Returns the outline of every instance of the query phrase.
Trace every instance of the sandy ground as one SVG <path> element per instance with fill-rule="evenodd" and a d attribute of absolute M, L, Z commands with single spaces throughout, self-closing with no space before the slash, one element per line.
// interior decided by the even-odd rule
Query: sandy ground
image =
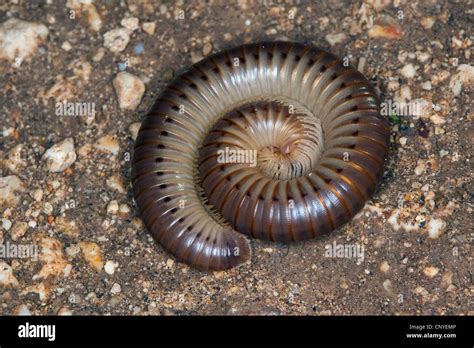
<path fill-rule="evenodd" d="M 473 314 L 473 284 L 472 161 L 474 131 L 472 127 L 472 1 L 329 1 L 319 2 L 225 1 L 226 7 L 217 1 L 138 2 L 122 0 L 83 5 L 78 1 L 8 1 L 0 3 L 0 121 L 3 137 L 0 146 L 0 243 L 6 251 L 0 258 L 0 314 L 73 314 L 77 315 L 132 314 L 301 314 L 305 315 L 394 314 Z M 253 256 L 251 262 L 235 270 L 206 274 L 174 261 L 149 235 L 141 223 L 130 192 L 130 158 L 137 127 L 156 96 L 173 76 L 208 54 L 246 42 L 278 39 L 312 43 L 335 53 L 360 70 L 371 80 L 385 103 L 414 103 L 422 108 L 408 116 L 390 112 L 392 132 L 390 156 L 381 185 L 360 214 L 342 228 L 323 239 L 289 245 L 252 240 Z M 56 103 L 65 101 L 95 108 L 89 115 L 77 110 L 71 115 L 62 115 Z M 329 257 L 326 248 L 335 246 L 362 249 L 364 254 Z M 28 247 L 34 252 L 24 258 L 12 255 L 12 247 Z M 28 22 L 23 24 L 5 25 L 11 17 Z M 118 75 L 122 70 L 133 75 Z"/>

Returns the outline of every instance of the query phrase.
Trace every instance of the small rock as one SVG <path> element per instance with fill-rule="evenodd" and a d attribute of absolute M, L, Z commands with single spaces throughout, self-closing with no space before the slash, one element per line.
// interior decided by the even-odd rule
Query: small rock
<path fill-rule="evenodd" d="M 458 72 L 451 77 L 449 85 L 455 97 L 461 95 L 462 87 L 465 85 L 472 85 L 474 82 L 474 67 L 470 65 L 466 64 L 459 65 L 457 70 Z"/>
<path fill-rule="evenodd" d="M 0 177 L 0 207 L 4 203 L 15 205 L 18 203 L 19 199 L 18 195 L 16 195 L 16 192 L 24 192 L 25 188 L 21 180 L 15 175 L 10 175 L 12 176 Z"/>
<path fill-rule="evenodd" d="M 423 270 L 423 272 L 427 277 L 432 278 L 438 274 L 439 270 L 438 268 L 431 266 L 429 267 L 425 267 Z"/>
<path fill-rule="evenodd" d="M 129 17 L 121 20 L 121 22 L 120 22 L 122 26 L 131 31 L 137 30 L 139 27 L 139 19 L 136 17 Z"/>
<path fill-rule="evenodd" d="M 174 260 L 170 258 L 168 258 L 166 264 L 167 268 L 172 269 L 174 266 Z"/>
<path fill-rule="evenodd" d="M 105 54 L 106 50 L 102 47 L 100 47 L 93 56 L 92 59 L 94 62 L 98 62 L 101 61 Z"/>
<path fill-rule="evenodd" d="M 416 74 L 416 70 L 412 64 L 410 63 L 408 64 L 406 64 L 400 71 L 403 76 L 409 79 L 413 79 Z"/>
<path fill-rule="evenodd" d="M 414 170 L 415 174 L 419 176 L 420 175 L 424 173 L 426 168 L 426 161 L 422 159 L 420 159 L 417 161 L 417 165 Z"/>
<path fill-rule="evenodd" d="M 117 214 L 119 210 L 119 206 L 117 200 L 113 200 L 108 204 L 107 209 L 107 213 L 110 214 L 115 215 Z"/>
<path fill-rule="evenodd" d="M 98 139 L 94 145 L 94 148 L 98 149 L 98 150 L 112 154 L 113 156 L 117 156 L 120 150 L 119 142 L 117 136 L 115 135 L 105 135 Z"/>
<path fill-rule="evenodd" d="M 67 41 L 65 41 L 61 46 L 61 48 L 67 52 L 71 50 L 72 48 L 71 44 Z"/>
<path fill-rule="evenodd" d="M 19 59 L 19 63 L 24 60 L 29 58 L 38 52 L 38 48 L 46 39 L 48 35 L 48 29 L 45 25 L 38 23 L 24 21 L 14 18 L 12 18 L 0 24 L 0 59 L 4 59 L 12 61 Z"/>
<path fill-rule="evenodd" d="M 120 52 L 124 50 L 128 44 L 130 39 L 130 30 L 125 28 L 117 28 L 104 33 L 104 47 L 108 48 L 111 51 L 115 53 Z"/>
<path fill-rule="evenodd" d="M 112 176 L 106 180 L 106 184 L 108 187 L 121 193 L 126 193 L 125 187 L 124 186 L 123 181 L 120 176 L 114 175 Z"/>
<path fill-rule="evenodd" d="M 451 271 L 447 271 L 442 275 L 441 282 L 441 286 L 444 288 L 448 288 L 452 283 L 453 272 Z"/>
<path fill-rule="evenodd" d="M 432 89 L 432 86 L 430 81 L 426 81 L 421 84 L 423 85 L 421 85 L 424 90 L 428 90 L 428 91 Z"/>
<path fill-rule="evenodd" d="M 63 233 L 68 236 L 71 237 L 75 237 L 79 236 L 79 229 L 75 221 L 73 220 L 69 220 L 64 216 L 57 216 L 54 222 L 55 226 L 55 228 L 58 232 Z"/>
<path fill-rule="evenodd" d="M 397 25 L 391 24 L 387 25 L 379 24 L 374 24 L 372 28 L 371 27 L 368 33 L 369 37 L 374 38 L 378 38 L 393 39 L 397 40 L 402 38 L 403 34 Z"/>
<path fill-rule="evenodd" d="M 126 216 L 131 213 L 131 209 L 127 204 L 123 203 L 121 205 L 120 203 L 119 210 L 120 214 Z"/>
<path fill-rule="evenodd" d="M 405 146 L 407 142 L 408 139 L 405 137 L 401 137 L 399 140 L 400 144 L 403 146 Z"/>
<path fill-rule="evenodd" d="M 31 313 L 28 308 L 27 305 L 24 304 L 19 306 L 15 309 L 14 314 L 18 316 L 30 316 L 31 314 Z"/>
<path fill-rule="evenodd" d="M 85 7 L 86 5 L 88 23 L 90 30 L 97 32 L 102 28 L 103 22 L 103 21 L 94 4 L 90 3 L 84 2 Z"/>
<path fill-rule="evenodd" d="M 93 242 L 80 242 L 79 245 L 85 259 L 93 269 L 99 272 L 101 271 L 104 265 L 102 254 L 102 252 L 98 244 L 97 244 Z"/>
<path fill-rule="evenodd" d="M 16 174 L 23 170 L 26 166 L 26 162 L 21 158 L 21 153 L 24 147 L 24 145 L 23 144 L 19 144 L 15 146 L 8 152 L 7 158 L 3 161 L 3 163 L 12 173 Z"/>
<path fill-rule="evenodd" d="M 0 286 L 9 287 L 17 287 L 19 284 L 13 273 L 12 267 L 8 264 L 6 262 L 0 261 Z"/>
<path fill-rule="evenodd" d="M 62 306 L 59 310 L 57 314 L 60 316 L 69 316 L 73 315 L 73 311 L 68 307 L 66 306 Z"/>
<path fill-rule="evenodd" d="M 446 229 L 446 222 L 440 219 L 434 218 L 429 221 L 427 225 L 428 233 L 428 237 L 431 239 L 437 239 Z"/>
<path fill-rule="evenodd" d="M 380 265 L 379 269 L 380 269 L 381 272 L 386 273 L 389 271 L 390 267 L 390 266 L 387 261 L 383 261 Z"/>
<path fill-rule="evenodd" d="M 383 282 L 383 286 L 386 292 L 390 295 L 393 293 L 393 287 L 391 281 L 387 279 Z"/>
<path fill-rule="evenodd" d="M 420 22 L 423 28 L 428 30 L 432 28 L 435 22 L 435 18 L 430 16 L 426 17 L 423 17 Z"/>
<path fill-rule="evenodd" d="M 141 122 L 137 122 L 130 124 L 130 125 L 128 129 L 130 133 L 130 135 L 133 141 L 135 141 L 137 137 L 139 130 L 141 126 Z"/>
<path fill-rule="evenodd" d="M 121 288 L 120 284 L 116 283 L 114 283 L 110 291 L 111 293 L 111 294 L 115 295 L 121 292 Z"/>
<path fill-rule="evenodd" d="M 41 270 L 33 276 L 33 280 L 42 279 L 46 279 L 51 276 L 55 277 L 62 276 L 67 277 L 71 271 L 72 265 L 68 263 L 64 253 L 64 246 L 60 241 L 52 237 L 40 235 L 35 237 L 36 242 L 39 244 L 40 248 L 39 247 L 40 252 L 39 259 L 43 264 Z"/>
<path fill-rule="evenodd" d="M 203 50 L 203 55 L 205 56 L 209 55 L 212 51 L 213 47 L 212 43 L 208 42 L 205 45 L 204 43 Z"/>
<path fill-rule="evenodd" d="M 42 200 L 44 192 L 42 189 L 38 189 L 33 192 L 32 197 L 36 202 L 40 202 Z"/>
<path fill-rule="evenodd" d="M 325 36 L 326 41 L 332 46 L 334 46 L 338 44 L 340 44 L 346 41 L 347 37 L 348 36 L 344 33 L 336 33 L 332 34 L 329 34 Z"/>
<path fill-rule="evenodd" d="M 105 272 L 110 275 L 113 275 L 115 271 L 115 269 L 118 265 L 117 263 L 109 260 L 105 263 L 104 268 Z"/>
<path fill-rule="evenodd" d="M 142 29 L 149 35 L 153 35 L 155 32 L 156 25 L 155 22 L 146 22 L 142 24 Z"/>
<path fill-rule="evenodd" d="M 13 241 L 17 241 L 26 234 L 26 232 L 28 228 L 28 224 L 25 222 L 16 222 L 12 229 L 10 233 L 10 236 Z"/>
<path fill-rule="evenodd" d="M 49 171 L 54 172 L 62 172 L 73 164 L 77 158 L 74 147 L 74 143 L 72 138 L 67 138 L 61 142 L 56 144 L 52 147 L 46 151 L 42 158 L 46 162 L 46 166 Z"/>
<path fill-rule="evenodd" d="M 4 218 L 0 219 L 2 220 L 2 228 L 7 231 L 9 231 L 12 225 L 12 224 L 11 220 Z"/>
<path fill-rule="evenodd" d="M 115 89 L 119 102 L 120 108 L 124 109 L 135 110 L 139 104 L 145 91 L 145 86 L 141 80 L 137 77 L 127 72 L 118 73 L 113 82 L 114 89 Z"/>

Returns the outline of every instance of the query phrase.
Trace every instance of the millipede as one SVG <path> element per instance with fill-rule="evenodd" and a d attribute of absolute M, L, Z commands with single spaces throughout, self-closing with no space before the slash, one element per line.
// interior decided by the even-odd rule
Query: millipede
<path fill-rule="evenodd" d="M 287 243 L 313 238 L 331 232 L 352 219 L 373 193 L 383 174 L 384 162 L 388 152 L 390 130 L 387 121 L 380 113 L 379 101 L 374 89 L 362 74 L 332 54 L 316 47 L 293 42 L 267 42 L 244 45 L 217 53 L 202 60 L 174 79 L 160 95 L 143 121 L 135 143 L 132 166 L 133 195 L 143 221 L 157 242 L 178 260 L 201 270 L 224 270 L 243 264 L 251 258 L 249 237 Z"/>

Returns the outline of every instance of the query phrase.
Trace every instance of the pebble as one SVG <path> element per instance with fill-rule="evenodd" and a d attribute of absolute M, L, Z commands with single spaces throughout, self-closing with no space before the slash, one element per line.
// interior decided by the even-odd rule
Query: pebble
<path fill-rule="evenodd" d="M 446 222 L 441 219 L 434 218 L 429 221 L 427 225 L 428 233 L 428 237 L 431 239 L 437 239 L 446 229 Z"/>
<path fill-rule="evenodd" d="M 130 126 L 128 128 L 131 137 L 133 141 L 135 141 L 137 137 L 141 124 L 141 122 L 137 122 L 130 124 Z"/>
<path fill-rule="evenodd" d="M 119 211 L 121 215 L 128 215 L 131 211 L 131 209 L 127 204 L 123 203 L 119 205 Z"/>
<path fill-rule="evenodd" d="M 332 46 L 334 46 L 342 43 L 346 41 L 347 37 L 348 36 L 344 33 L 335 33 L 333 34 L 329 34 L 325 36 L 326 41 Z"/>
<path fill-rule="evenodd" d="M 120 108 L 124 109 L 135 110 L 139 105 L 143 95 L 145 91 L 145 86 L 139 78 L 134 75 L 127 72 L 119 72 L 113 81 L 113 85 L 117 95 L 119 102 Z"/>
<path fill-rule="evenodd" d="M 430 16 L 426 16 L 428 17 L 423 17 L 420 22 L 423 28 L 428 30 L 432 28 L 435 23 L 435 18 Z"/>
<path fill-rule="evenodd" d="M 117 266 L 118 266 L 118 263 L 109 260 L 105 263 L 104 268 L 105 272 L 110 275 L 113 275 Z"/>
<path fill-rule="evenodd" d="M 387 261 L 383 261 L 380 265 L 379 269 L 380 269 L 381 272 L 386 273 L 390 270 L 390 266 Z"/>
<path fill-rule="evenodd" d="M 4 218 L 0 219 L 2 220 L 2 228 L 7 231 L 9 231 L 12 225 L 12 224 L 11 220 Z"/>
<path fill-rule="evenodd" d="M 93 269 L 99 272 L 103 269 L 104 263 L 102 255 L 102 251 L 98 244 L 91 242 L 80 242 L 79 245 L 81 249 L 83 255 L 85 259 Z"/>
<path fill-rule="evenodd" d="M 41 270 L 33 276 L 33 280 L 42 279 L 47 279 L 51 276 L 55 277 L 62 276 L 67 277 L 70 273 L 72 269 L 72 265 L 68 263 L 64 253 L 64 247 L 62 242 L 55 238 L 41 235 L 39 236 L 35 236 L 35 240 L 39 246 L 40 253 L 39 255 L 39 259 L 43 264 Z"/>
<path fill-rule="evenodd" d="M 25 222 L 16 222 L 10 232 L 10 236 L 13 241 L 17 241 L 26 234 L 26 232 L 28 228 L 28 224 Z"/>
<path fill-rule="evenodd" d="M 23 144 L 19 144 L 15 146 L 8 152 L 7 158 L 3 161 L 3 163 L 12 173 L 16 174 L 23 170 L 26 166 L 26 162 L 22 159 L 21 155 L 22 149 L 23 151 L 24 146 Z"/>
<path fill-rule="evenodd" d="M 65 216 L 59 216 L 54 220 L 55 230 L 66 235 L 70 237 L 75 237 L 79 236 L 79 229 L 75 221 L 67 219 Z"/>
<path fill-rule="evenodd" d="M 139 27 L 139 19 L 136 17 L 129 17 L 121 20 L 120 24 L 127 29 L 131 31 L 137 30 Z"/>
<path fill-rule="evenodd" d="M 54 172 L 61 172 L 70 167 L 75 161 L 77 157 L 74 147 L 74 142 L 72 138 L 67 138 L 61 142 L 56 144 L 46 151 L 42 158 L 46 163 L 46 167 L 49 171 Z"/>
<path fill-rule="evenodd" d="M 119 209 L 119 205 L 117 201 L 118 200 L 113 200 L 108 204 L 107 209 L 107 213 L 109 214 L 116 215 L 118 213 Z"/>
<path fill-rule="evenodd" d="M 172 269 L 174 267 L 174 263 L 175 263 L 173 259 L 169 258 L 168 258 L 166 262 L 166 264 L 167 268 Z"/>
<path fill-rule="evenodd" d="M 44 192 L 42 189 L 38 189 L 36 190 L 32 193 L 32 197 L 36 202 L 40 202 L 42 200 Z"/>
<path fill-rule="evenodd" d="M 414 78 L 416 74 L 416 70 L 412 64 L 410 63 L 408 64 L 406 64 L 400 71 L 403 76 L 409 79 L 413 79 Z"/>
<path fill-rule="evenodd" d="M 111 293 L 111 294 L 115 295 L 121 292 L 121 288 L 120 284 L 116 283 L 114 283 L 110 291 Z"/>
<path fill-rule="evenodd" d="M 393 287 L 391 281 L 387 279 L 383 282 L 383 286 L 386 292 L 390 295 L 393 293 Z"/>
<path fill-rule="evenodd" d="M 94 148 L 101 151 L 112 154 L 114 156 L 118 155 L 120 148 L 118 139 L 116 135 L 105 135 L 98 139 L 94 145 Z"/>
<path fill-rule="evenodd" d="M 368 32 L 369 37 L 374 38 L 379 38 L 392 39 L 397 40 L 402 38 L 403 34 L 400 29 L 396 25 L 392 25 L 374 24 L 373 26 Z"/>
<path fill-rule="evenodd" d="M 14 314 L 18 316 L 30 316 L 31 314 L 27 306 L 28 305 L 22 304 L 15 309 Z"/>
<path fill-rule="evenodd" d="M 123 51 L 127 46 L 130 40 L 130 30 L 125 28 L 117 28 L 104 33 L 104 46 L 112 52 L 117 53 Z"/>
<path fill-rule="evenodd" d="M 126 193 L 126 191 L 124 186 L 123 181 L 121 177 L 116 175 L 113 175 L 106 180 L 106 185 L 110 188 L 121 193 Z"/>
<path fill-rule="evenodd" d="M 16 193 L 25 191 L 24 185 L 17 175 L 11 175 L 4 177 L 0 177 L 0 206 L 5 203 L 12 205 L 16 205 L 19 201 L 19 197 Z"/>
<path fill-rule="evenodd" d="M 455 97 L 461 95 L 462 87 L 466 85 L 468 86 L 474 84 L 474 67 L 470 65 L 466 64 L 460 64 L 457 69 L 458 72 L 451 77 L 450 81 L 449 86 Z"/>
<path fill-rule="evenodd" d="M 72 48 L 71 44 L 67 41 L 66 41 L 62 43 L 61 48 L 67 52 L 71 50 Z"/>
<path fill-rule="evenodd" d="M 146 22 L 142 24 L 142 28 L 144 32 L 145 32 L 149 35 L 153 35 L 155 32 L 156 25 L 155 22 Z"/>
<path fill-rule="evenodd" d="M 421 84 L 423 85 L 421 85 L 424 90 L 428 90 L 428 91 L 432 89 L 432 86 L 430 81 L 426 81 Z"/>
<path fill-rule="evenodd" d="M 399 140 L 400 144 L 403 146 L 405 146 L 407 144 L 407 140 L 409 140 L 405 137 L 401 137 Z"/>
<path fill-rule="evenodd" d="M 203 50 L 203 55 L 205 56 L 209 55 L 212 51 L 213 47 L 212 43 L 208 42 L 205 45 L 204 43 Z"/>
<path fill-rule="evenodd" d="M 429 267 L 425 267 L 423 270 L 423 272 L 427 277 L 432 278 L 438 274 L 439 270 L 438 268 L 431 266 Z"/>
<path fill-rule="evenodd" d="M 14 276 L 12 267 L 8 264 L 6 262 L 0 261 L 0 285 L 4 286 L 5 287 L 16 287 L 19 285 L 18 281 Z"/>
<path fill-rule="evenodd" d="M 37 52 L 39 47 L 47 38 L 49 32 L 47 27 L 41 23 L 29 22 L 13 18 L 11 18 L 1 24 L 0 25 L 0 59 L 4 59 L 12 61 L 19 59 L 21 65 L 21 61 L 29 59 Z"/>

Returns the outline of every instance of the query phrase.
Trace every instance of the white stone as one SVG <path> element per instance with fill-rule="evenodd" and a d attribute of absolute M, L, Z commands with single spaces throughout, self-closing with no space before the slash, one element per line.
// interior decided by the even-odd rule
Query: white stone
<path fill-rule="evenodd" d="M 409 79 L 413 79 L 416 73 L 416 69 L 414 67 L 411 63 L 407 64 L 401 69 L 401 74 L 405 77 Z"/>
<path fill-rule="evenodd" d="M 428 235 L 430 239 L 437 239 L 446 229 L 446 222 L 440 219 L 433 218 L 428 222 L 427 227 L 428 231 Z"/>
<path fill-rule="evenodd" d="M 121 292 L 121 287 L 118 283 L 114 283 L 110 291 L 113 295 L 117 294 Z"/>
<path fill-rule="evenodd" d="M 117 28 L 104 33 L 104 46 L 114 53 L 120 52 L 124 50 L 128 44 L 130 39 L 130 30 L 125 28 Z"/>
<path fill-rule="evenodd" d="M 7 287 L 17 287 L 19 284 L 13 273 L 13 271 L 10 265 L 9 265 L 5 262 L 0 261 L 0 285 Z"/>
<path fill-rule="evenodd" d="M 345 33 L 336 33 L 334 34 L 329 34 L 325 36 L 326 41 L 332 46 L 343 43 L 346 40 L 347 36 Z"/>
<path fill-rule="evenodd" d="M 16 192 L 24 192 L 25 188 L 21 180 L 15 175 L 10 175 L 12 176 L 0 177 L 0 204 L 1 206 L 4 202 L 14 204 L 18 203 L 19 199 L 18 195 L 16 195 Z"/>
<path fill-rule="evenodd" d="M 113 135 L 105 135 L 98 139 L 94 145 L 94 148 L 98 149 L 98 150 L 112 154 L 114 156 L 118 155 L 120 148 L 119 142 L 117 136 Z"/>
<path fill-rule="evenodd" d="M 43 159 L 46 163 L 47 169 L 52 172 L 61 172 L 71 166 L 75 161 L 77 157 L 74 147 L 74 142 L 72 138 L 67 138 L 61 142 L 56 144 L 45 152 Z"/>
<path fill-rule="evenodd" d="M 141 124 L 141 122 L 137 122 L 130 124 L 129 129 L 128 127 L 132 140 L 135 141 L 137 137 Z"/>
<path fill-rule="evenodd" d="M 48 35 L 48 29 L 44 24 L 24 21 L 14 18 L 12 18 L 0 24 L 0 59 L 4 59 L 17 62 L 21 64 L 22 60 L 28 59 L 38 51 L 38 47 L 45 41 Z M 16 61 L 18 58 L 20 61 Z"/>
<path fill-rule="evenodd" d="M 119 210 L 119 206 L 117 200 L 113 200 L 108 204 L 107 209 L 107 213 L 109 214 L 113 214 L 113 215 L 117 214 Z"/>
<path fill-rule="evenodd" d="M 156 26 L 155 22 L 146 22 L 142 24 L 142 28 L 147 34 L 152 35 L 156 32 L 155 31 Z"/>
<path fill-rule="evenodd" d="M 134 75 L 127 72 L 120 72 L 113 81 L 113 85 L 117 95 L 119 102 L 120 108 L 124 109 L 135 110 L 139 104 L 145 91 L 145 86 L 139 78 Z"/>
<path fill-rule="evenodd" d="M 139 19 L 136 17 L 129 17 L 121 20 L 121 25 L 127 29 L 131 31 L 137 30 L 139 27 Z"/>
<path fill-rule="evenodd" d="M 104 268 L 105 272 L 110 275 L 114 274 L 115 270 L 118 265 L 117 263 L 109 260 L 105 263 Z"/>
<path fill-rule="evenodd" d="M 423 272 L 427 277 L 432 278 L 438 274 L 439 270 L 438 268 L 431 266 L 429 267 L 425 267 L 423 270 Z"/>
<path fill-rule="evenodd" d="M 2 220 L 2 228 L 7 231 L 11 229 L 12 224 L 11 220 L 4 218 L 0 219 Z"/>
<path fill-rule="evenodd" d="M 459 96 L 462 90 L 462 87 L 466 85 L 472 85 L 474 82 L 474 67 L 470 65 L 466 64 L 462 64 L 458 66 L 457 73 L 452 76 L 449 85 L 451 89 L 454 96 Z"/>

